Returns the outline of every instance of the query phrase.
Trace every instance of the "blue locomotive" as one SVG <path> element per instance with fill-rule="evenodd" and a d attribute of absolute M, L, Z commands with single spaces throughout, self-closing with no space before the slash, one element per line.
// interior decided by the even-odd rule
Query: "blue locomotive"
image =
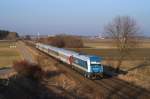
<path fill-rule="evenodd" d="M 70 51 L 62 48 L 52 47 L 54 46 L 47 45 L 40 43 L 36 43 L 36 48 L 42 51 L 59 60 L 67 64 L 84 75 L 85 77 L 92 78 L 102 77 L 103 75 L 103 65 L 101 63 L 102 59 L 103 58 L 98 56 L 92 55 L 86 55 L 74 52 L 75 51 Z"/>

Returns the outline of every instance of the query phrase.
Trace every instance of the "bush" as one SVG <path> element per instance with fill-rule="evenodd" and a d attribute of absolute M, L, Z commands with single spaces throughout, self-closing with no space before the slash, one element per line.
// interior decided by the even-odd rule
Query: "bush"
<path fill-rule="evenodd" d="M 17 61 L 13 63 L 13 67 L 16 72 L 17 72 L 19 76 L 24 77 L 26 77 L 34 79 L 41 79 L 44 73 L 40 66 L 36 64 L 30 63 L 28 61 L 24 60 L 22 61 Z"/>
<path fill-rule="evenodd" d="M 65 47 L 65 43 L 63 38 L 60 36 L 57 36 L 49 38 L 48 42 L 49 42 L 50 45 L 62 48 L 63 47 Z"/>
<path fill-rule="evenodd" d="M 82 48 L 83 46 L 83 42 L 81 38 L 80 37 L 70 36 L 66 36 L 64 37 L 65 47 L 70 48 Z"/>

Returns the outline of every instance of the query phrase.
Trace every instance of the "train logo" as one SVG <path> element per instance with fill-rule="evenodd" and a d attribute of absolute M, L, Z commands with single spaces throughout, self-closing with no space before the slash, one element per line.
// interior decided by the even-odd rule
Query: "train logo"
<path fill-rule="evenodd" d="M 70 56 L 68 59 L 70 64 L 72 64 L 74 60 L 73 61 L 73 56 Z"/>

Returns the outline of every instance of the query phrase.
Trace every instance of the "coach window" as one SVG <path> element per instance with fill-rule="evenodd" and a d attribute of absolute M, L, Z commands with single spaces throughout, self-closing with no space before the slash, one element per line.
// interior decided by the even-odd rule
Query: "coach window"
<path fill-rule="evenodd" d="M 83 61 L 83 65 L 86 69 L 87 67 L 87 62 L 85 61 Z"/>
<path fill-rule="evenodd" d="M 77 58 L 73 57 L 74 61 L 74 63 L 83 67 L 83 68 L 87 68 L 87 62 Z"/>

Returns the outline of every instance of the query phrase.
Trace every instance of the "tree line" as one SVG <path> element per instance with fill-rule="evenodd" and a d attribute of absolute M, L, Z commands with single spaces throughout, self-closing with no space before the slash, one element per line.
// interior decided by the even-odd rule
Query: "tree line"
<path fill-rule="evenodd" d="M 15 40 L 19 37 L 18 33 L 14 32 L 12 32 L 5 30 L 0 30 L 0 40 Z"/>
<path fill-rule="evenodd" d="M 83 41 L 82 41 L 81 37 L 71 35 L 67 35 L 61 34 L 62 35 L 57 35 L 52 37 L 42 38 L 41 38 L 37 41 L 50 45 L 55 46 L 61 48 L 65 48 L 63 47 L 68 48 L 80 48 L 84 47 Z"/>

